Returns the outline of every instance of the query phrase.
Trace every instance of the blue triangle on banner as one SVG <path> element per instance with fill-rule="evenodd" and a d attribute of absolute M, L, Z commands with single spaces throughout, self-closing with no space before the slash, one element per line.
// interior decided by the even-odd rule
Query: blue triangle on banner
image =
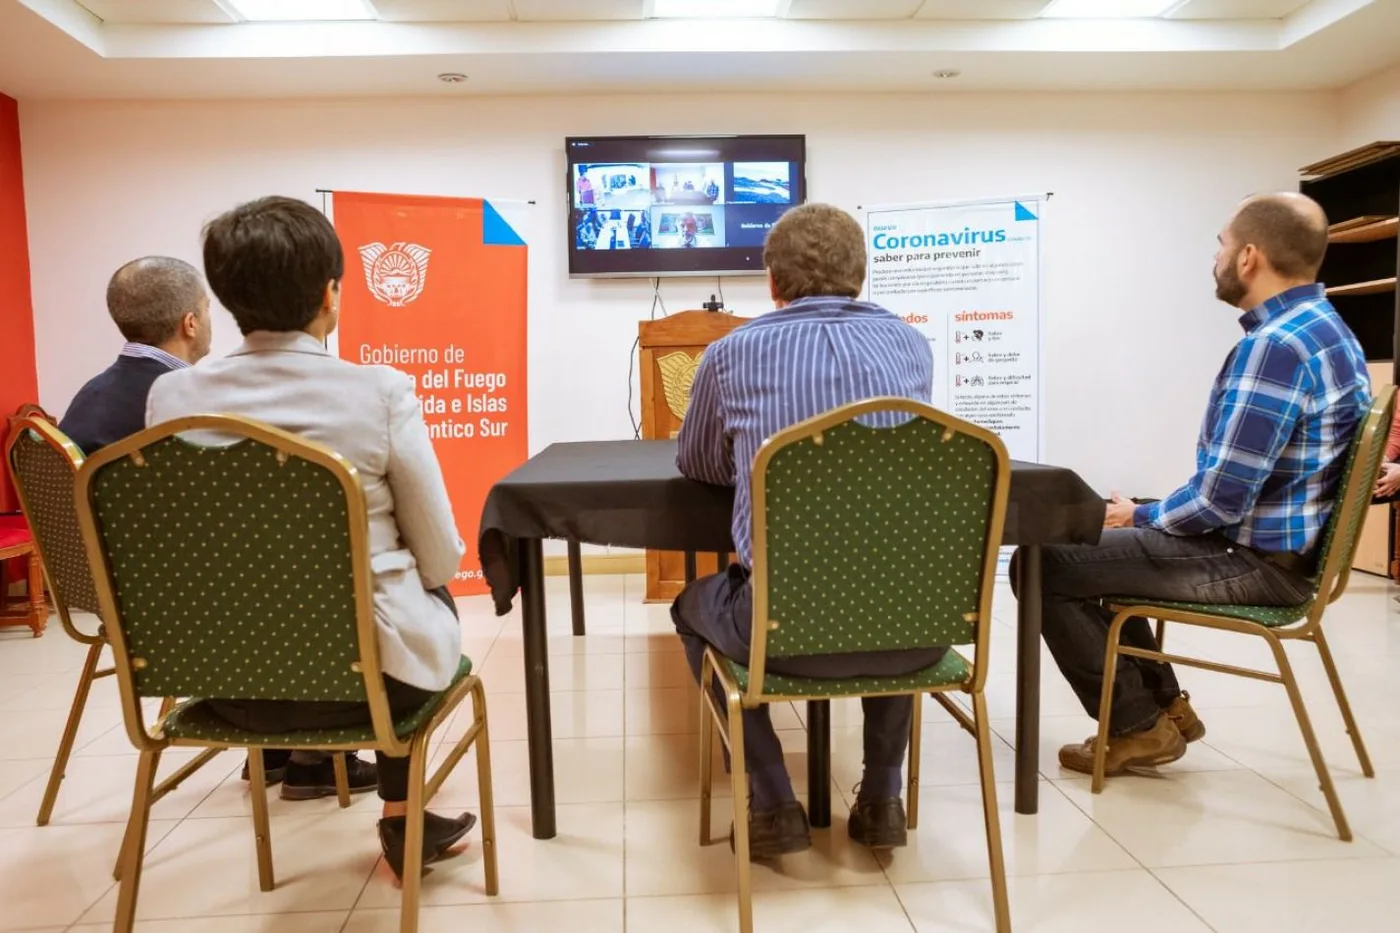
<path fill-rule="evenodd" d="M 525 242 L 493 206 L 489 201 L 483 201 L 483 244 L 488 245 L 515 246 L 525 246 Z"/>
<path fill-rule="evenodd" d="M 1020 202 L 1015 202 L 1015 221 L 1035 221 L 1039 218 L 1033 213 Z"/>

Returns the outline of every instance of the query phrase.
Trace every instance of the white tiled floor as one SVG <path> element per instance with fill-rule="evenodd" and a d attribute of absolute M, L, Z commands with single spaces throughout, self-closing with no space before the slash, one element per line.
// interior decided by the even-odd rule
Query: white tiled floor
<path fill-rule="evenodd" d="M 999 594 L 989 693 L 1014 927 L 1020 933 L 1256 933 L 1377 933 L 1396 930 L 1400 906 L 1400 656 L 1400 610 L 1387 583 L 1361 575 L 1330 615 L 1328 630 L 1379 775 L 1362 779 L 1317 660 L 1304 647 L 1292 654 L 1357 839 L 1337 841 L 1282 689 L 1193 670 L 1181 673 L 1210 731 L 1183 760 L 1152 777 L 1116 778 L 1100 796 L 1054 761 L 1058 744 L 1082 740 L 1093 728 L 1047 656 L 1044 661 L 1041 810 L 1034 818 L 1011 813 L 1015 607 L 1008 591 Z M 464 647 L 483 671 L 490 697 L 501 872 L 500 897 L 484 894 L 479 845 L 435 867 L 424 885 L 423 933 L 530 931 L 695 933 L 736 929 L 732 860 L 726 845 L 698 846 L 696 697 L 665 607 L 642 605 L 638 578 L 588 578 L 589 636 L 571 638 L 564 580 L 548 581 L 559 837 L 545 843 L 531 838 L 519 615 L 496 619 L 486 599 L 462 600 Z M 278 889 L 258 891 L 246 786 L 239 780 L 240 755 L 224 755 L 156 807 L 140 904 L 143 933 L 394 933 L 399 895 L 378 857 L 373 794 L 341 812 L 332 801 L 271 805 Z M 0 931 L 97 931 L 108 929 L 117 893 L 109 878 L 136 767 L 111 679 L 98 683 L 51 826 L 32 823 L 83 653 L 55 626 L 39 641 L 21 633 L 0 635 Z M 860 930 L 864 933 L 972 933 L 992 928 L 974 745 L 936 704 L 925 703 L 922 822 L 908 848 L 879 859 L 849 844 L 841 823 L 860 768 L 859 707 L 839 703 L 833 711 L 835 827 L 815 834 L 813 851 L 754 871 L 757 930 L 768 933 Z M 1262 647 L 1239 637 L 1174 630 L 1170 646 L 1232 663 L 1268 663 Z M 775 711 L 799 793 L 805 793 L 805 738 L 801 709 Z M 477 807 L 475 764 L 468 760 L 446 784 L 436 802 L 443 810 Z M 730 818 L 727 782 L 716 782 L 715 835 L 721 838 Z M 463 721 L 448 725 L 443 737 L 460 734 Z"/>

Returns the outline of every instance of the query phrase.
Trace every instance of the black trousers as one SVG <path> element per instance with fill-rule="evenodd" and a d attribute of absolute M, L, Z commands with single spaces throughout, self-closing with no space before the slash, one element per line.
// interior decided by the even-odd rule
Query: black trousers
<path fill-rule="evenodd" d="M 708 644 L 723 655 L 748 664 L 752 623 L 752 594 L 748 570 L 736 564 L 725 573 L 704 577 L 687 586 L 670 610 L 694 676 L 699 679 L 704 651 Z M 911 696 L 863 698 L 865 776 L 861 791 L 877 797 L 898 796 L 900 774 L 910 734 L 913 706 Z M 946 651 L 945 647 L 902 651 L 880 651 L 855 654 L 768 659 L 767 668 L 775 673 L 821 678 L 901 675 L 935 665 Z M 785 767 L 781 745 L 772 724 L 767 705 L 743 712 L 744 745 L 755 809 L 763 810 L 794 797 Z"/>
<path fill-rule="evenodd" d="M 352 702 L 306 702 L 267 700 L 230 700 L 210 699 L 210 709 L 223 719 L 240 728 L 269 734 L 314 729 L 367 725 L 371 722 L 368 704 Z M 408 796 L 409 762 L 408 757 L 394 758 L 377 752 L 378 794 L 385 802 L 404 802 Z M 395 718 L 410 713 L 436 696 L 436 692 L 423 690 L 385 676 L 384 681 L 391 711 Z M 457 614 L 455 604 L 445 587 L 430 591 Z"/>

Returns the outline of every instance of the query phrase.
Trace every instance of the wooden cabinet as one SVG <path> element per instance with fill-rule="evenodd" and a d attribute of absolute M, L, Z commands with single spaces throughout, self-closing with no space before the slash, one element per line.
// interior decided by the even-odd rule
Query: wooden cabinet
<path fill-rule="evenodd" d="M 1302 192 L 1316 199 L 1326 212 L 1330 223 L 1328 251 L 1320 276 L 1335 307 L 1358 338 L 1366 355 L 1373 388 L 1394 384 L 1398 375 L 1395 362 L 1400 356 L 1400 302 L 1397 298 L 1397 276 L 1400 272 L 1397 232 L 1400 228 L 1400 142 L 1376 142 L 1303 168 Z M 1395 537 L 1390 506 L 1372 506 L 1366 518 L 1354 561 L 1354 568 L 1379 575 L 1392 575 L 1395 568 Z"/>
<path fill-rule="evenodd" d="M 691 387 L 703 353 L 709 345 L 749 320 L 727 314 L 703 311 L 685 311 L 657 320 L 640 322 L 639 327 L 642 438 L 647 439 L 673 438 L 677 435 L 689 404 Z M 677 596 L 685 584 L 685 563 L 683 553 L 648 550 L 646 557 L 646 600 L 651 601 L 669 601 Z M 702 575 L 718 572 L 717 555 L 703 554 L 697 557 L 697 574 Z"/>

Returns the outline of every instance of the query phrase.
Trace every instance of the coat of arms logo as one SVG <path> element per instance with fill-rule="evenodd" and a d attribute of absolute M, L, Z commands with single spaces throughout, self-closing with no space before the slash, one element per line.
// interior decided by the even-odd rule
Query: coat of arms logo
<path fill-rule="evenodd" d="M 364 267 L 367 286 L 374 297 L 391 307 L 403 307 L 421 295 L 425 285 L 430 250 L 417 244 L 396 242 L 389 246 L 376 242 L 358 248 Z"/>
<path fill-rule="evenodd" d="M 662 378 L 664 395 L 668 408 L 677 419 L 683 421 L 688 410 L 691 390 L 703 353 L 693 356 L 680 350 L 656 359 Z"/>

